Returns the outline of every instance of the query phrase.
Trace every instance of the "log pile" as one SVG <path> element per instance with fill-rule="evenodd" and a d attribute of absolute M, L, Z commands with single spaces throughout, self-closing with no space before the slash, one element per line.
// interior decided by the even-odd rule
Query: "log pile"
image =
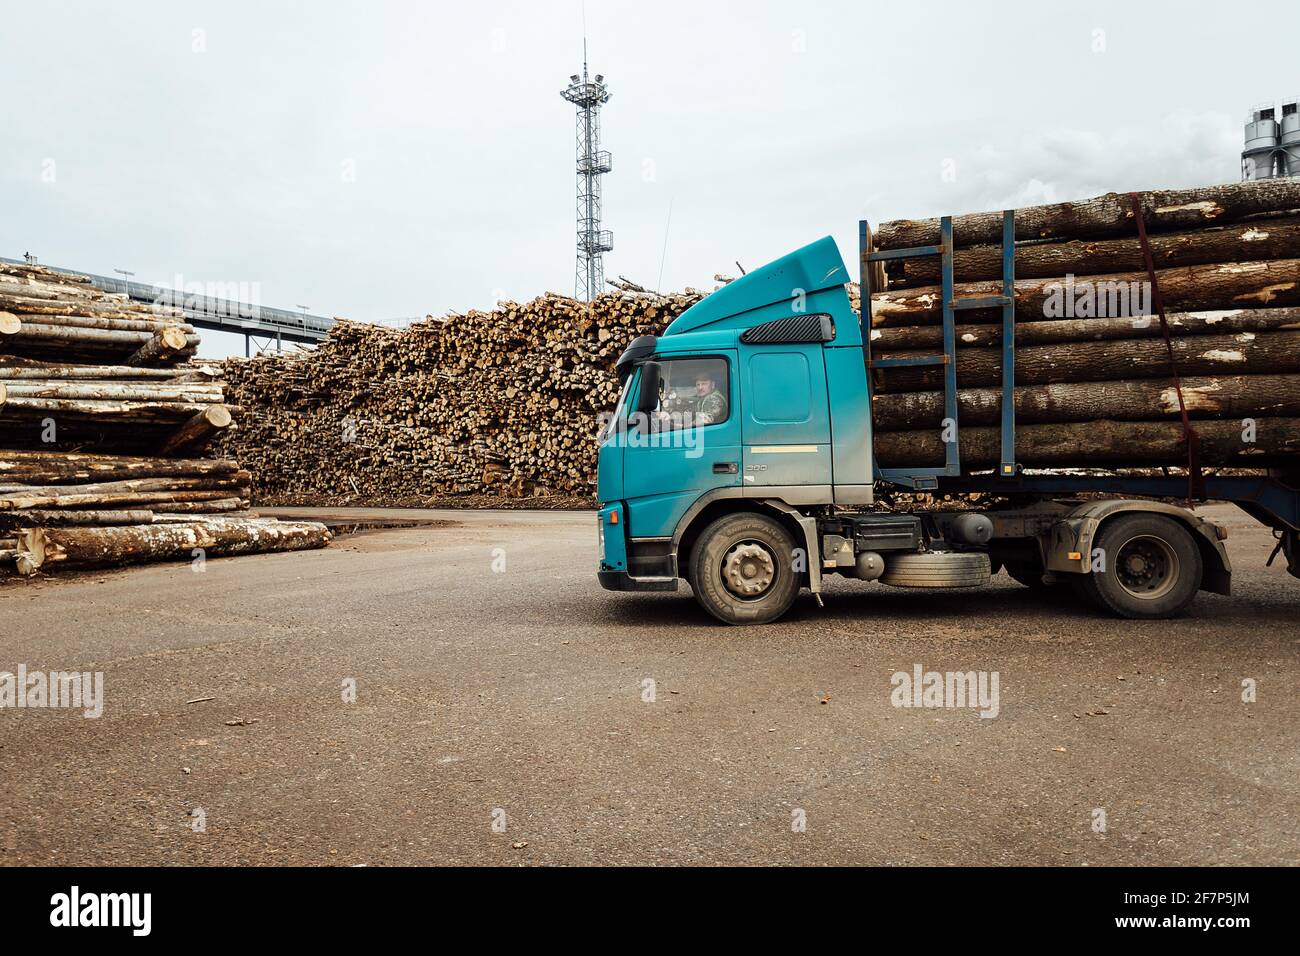
<path fill-rule="evenodd" d="M 27 265 L 0 264 L 0 379 L 0 571 L 14 567 L 23 575 L 68 566 L 98 566 L 323 546 L 330 538 L 323 524 L 273 521 L 248 513 L 251 476 L 232 460 L 203 457 L 204 445 L 232 423 L 234 409 L 225 404 L 219 366 L 190 362 L 199 339 L 177 310 L 140 304 L 97 290 L 83 277 Z"/>
<path fill-rule="evenodd" d="M 291 504 L 310 501 L 418 504 L 448 498 L 588 499 L 594 495 L 596 435 L 602 414 L 612 412 L 619 391 L 612 363 L 635 335 L 658 332 L 702 296 L 695 291 L 661 296 L 629 285 L 586 303 L 550 293 L 526 303 L 503 302 L 497 309 L 427 319 L 402 330 L 354 323 L 336 323 L 328 340 L 312 352 L 227 360 L 225 369 L 232 396 L 243 411 L 239 430 L 221 441 L 222 449 L 245 463 L 254 474 L 253 492 L 258 501 Z"/>
<path fill-rule="evenodd" d="M 168 454 L 201 444 L 211 433 L 229 425 L 233 410 L 225 406 L 218 366 L 190 363 L 200 339 L 181 311 L 171 305 L 143 303 L 95 288 L 86 277 L 37 266 L 0 263 L 0 423 L 6 448 L 47 448 L 51 446 L 102 447 L 120 451 L 161 451 Z"/>
<path fill-rule="evenodd" d="M 77 362 L 147 367 L 174 364 L 194 355 L 200 340 L 195 330 L 185 322 L 183 311 L 174 307 L 133 301 L 123 294 L 108 293 L 93 286 L 88 278 L 33 265 L 0 264 L 0 350 L 12 359 L 51 360 L 61 363 Z"/>
<path fill-rule="evenodd" d="M 1200 437 L 1202 464 L 1214 466 L 1293 466 L 1300 461 L 1300 179 L 1139 194 L 1172 343 L 1172 364 L 1153 302 L 1130 198 L 1119 194 L 1017 211 L 1015 284 L 1017 460 L 1027 466 L 1145 466 L 1186 464 L 1188 458 L 1174 377 L 1181 377 L 1183 402 Z M 884 466 L 924 466 L 942 464 L 943 374 L 940 365 L 872 368 L 877 459 Z M 962 464 L 976 468 L 995 464 L 1000 456 L 1001 309 L 958 311 L 958 399 Z M 942 353 L 940 261 L 933 257 L 886 262 L 887 286 L 871 296 L 871 356 L 873 360 Z M 1001 213 L 954 217 L 954 297 L 994 295 L 1001 291 Z M 939 220 L 882 223 L 874 235 L 875 249 L 900 249 L 940 242 Z"/>

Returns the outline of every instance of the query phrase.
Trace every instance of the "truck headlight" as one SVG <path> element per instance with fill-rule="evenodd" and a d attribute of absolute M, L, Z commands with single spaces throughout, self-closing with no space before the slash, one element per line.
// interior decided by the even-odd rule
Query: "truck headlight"
<path fill-rule="evenodd" d="M 603 557 L 604 553 L 604 517 L 602 513 L 598 511 L 597 515 L 598 535 L 598 546 L 600 555 Z"/>

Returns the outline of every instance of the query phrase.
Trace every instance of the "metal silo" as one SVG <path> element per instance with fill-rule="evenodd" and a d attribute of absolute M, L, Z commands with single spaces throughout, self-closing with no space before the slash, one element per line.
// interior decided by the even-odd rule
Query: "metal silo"
<path fill-rule="evenodd" d="M 1249 114 L 1245 129 L 1245 147 L 1242 153 L 1243 180 L 1271 179 L 1277 175 L 1277 153 L 1279 146 L 1279 125 L 1275 119 L 1275 109 L 1271 106 L 1255 109 Z"/>
<path fill-rule="evenodd" d="M 1279 141 L 1282 148 L 1280 160 L 1281 166 L 1280 174 L 1296 177 L 1300 177 L 1300 112 L 1296 101 L 1283 104 Z"/>

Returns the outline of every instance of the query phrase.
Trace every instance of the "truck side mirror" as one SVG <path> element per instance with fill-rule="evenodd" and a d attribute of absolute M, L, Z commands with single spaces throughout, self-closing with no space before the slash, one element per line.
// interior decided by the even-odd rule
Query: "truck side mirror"
<path fill-rule="evenodd" d="M 639 391 L 635 411 L 647 416 L 656 410 L 659 405 L 662 382 L 662 372 L 661 365 L 656 362 L 645 362 L 641 368 L 641 377 L 639 385 Z"/>

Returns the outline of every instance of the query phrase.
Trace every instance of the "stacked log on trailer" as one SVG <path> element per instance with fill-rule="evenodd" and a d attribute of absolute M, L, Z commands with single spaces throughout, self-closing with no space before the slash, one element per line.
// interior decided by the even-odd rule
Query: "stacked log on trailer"
<path fill-rule="evenodd" d="M 193 558 L 197 548 L 206 556 L 318 547 L 329 541 L 325 526 L 314 523 L 283 523 L 249 514 L 250 475 L 231 460 L 203 457 L 203 450 L 215 434 L 230 427 L 236 410 L 225 404 L 219 366 L 191 362 L 198 339 L 178 309 L 142 304 L 97 289 L 82 277 L 28 265 L 0 264 L 0 427 L 0 569 L 14 567 L 24 575 L 63 567 Z"/>
<path fill-rule="evenodd" d="M 1285 466 L 1300 464 L 1300 179 L 1138 194 L 1171 338 L 1168 346 L 1154 304 L 1131 198 L 1125 193 L 1016 211 L 1015 281 L 1017 460 L 1026 466 L 1142 466 L 1187 464 L 1188 455 L 1175 376 L 1181 379 L 1182 402 L 1200 439 L 1200 463 L 1209 466 Z M 937 466 L 945 459 L 943 367 L 905 366 L 872 369 L 877 457 L 882 466 Z M 957 379 L 962 464 L 987 467 L 1000 461 L 1001 308 L 957 311 Z M 939 258 L 888 260 L 886 289 L 871 294 L 872 359 L 942 353 Z M 1001 212 L 953 218 L 955 299 L 1001 292 Z M 884 222 L 873 235 L 878 251 L 938 244 L 939 220 Z"/>
<path fill-rule="evenodd" d="M 446 498 L 588 498 L 594 494 L 596 434 L 602 415 L 612 411 L 619 393 L 613 362 L 636 334 L 656 333 L 702 296 L 697 292 L 661 296 L 630 285 L 586 303 L 550 293 L 526 303 L 503 302 L 497 309 L 431 318 L 401 330 L 357 323 L 336 323 L 327 341 L 312 352 L 228 360 L 225 373 L 242 412 L 239 431 L 222 439 L 221 447 L 250 466 L 258 501 L 289 504 L 307 501 L 415 504 Z"/>

